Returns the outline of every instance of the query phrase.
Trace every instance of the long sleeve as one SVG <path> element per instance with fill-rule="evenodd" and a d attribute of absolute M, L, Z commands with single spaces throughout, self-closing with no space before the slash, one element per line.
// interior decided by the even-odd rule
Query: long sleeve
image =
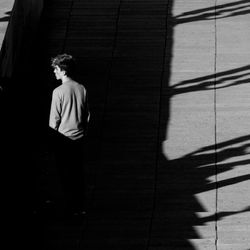
<path fill-rule="evenodd" d="M 54 129 L 57 130 L 58 130 L 59 126 L 61 122 L 61 103 L 59 95 L 57 91 L 55 90 L 54 89 L 52 97 L 50 113 L 49 122 L 49 126 Z"/>
<path fill-rule="evenodd" d="M 83 126 L 85 133 L 86 134 L 87 134 L 89 119 L 90 121 L 90 111 L 89 109 L 88 96 L 86 92 L 85 101 L 85 102 L 83 114 Z"/>

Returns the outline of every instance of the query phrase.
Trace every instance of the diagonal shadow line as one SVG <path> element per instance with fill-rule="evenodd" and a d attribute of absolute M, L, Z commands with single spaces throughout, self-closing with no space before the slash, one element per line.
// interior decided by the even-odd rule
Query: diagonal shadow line
<path fill-rule="evenodd" d="M 213 167 L 215 162 L 214 161 L 214 152 L 208 153 L 205 152 L 207 151 L 203 151 L 202 154 L 196 154 L 196 152 L 193 152 L 188 155 L 186 155 L 179 159 L 174 160 L 177 161 L 195 162 L 196 164 L 197 169 L 203 169 Z M 230 147 L 218 152 L 217 153 L 217 157 L 218 163 L 228 159 L 231 158 L 245 155 L 250 153 L 246 153 L 247 149 L 250 145 L 249 143 L 241 146 L 235 147 L 234 148 L 232 143 L 232 145 L 227 145 Z M 243 160 L 245 161 L 240 161 L 232 163 L 225 163 L 222 168 L 218 168 L 218 173 L 219 173 L 233 169 L 233 166 L 237 166 L 241 164 L 245 164 L 246 165 L 250 163 L 250 160 Z M 213 149 L 214 151 L 214 147 L 213 145 Z"/>
<path fill-rule="evenodd" d="M 231 17 L 241 15 L 245 15 L 250 13 L 250 10 L 246 10 L 244 11 L 233 13 L 228 17 Z M 219 19 L 221 19 L 220 17 Z"/>
<path fill-rule="evenodd" d="M 218 12 L 217 6 L 216 8 L 217 12 L 216 10 L 216 18 L 220 18 L 221 17 L 217 17 L 218 16 L 225 13 L 226 12 L 234 12 L 234 13 L 232 13 L 227 16 L 224 17 L 226 17 L 230 16 L 235 13 L 241 13 L 242 11 L 236 12 L 235 11 L 241 10 L 243 9 L 244 11 L 243 12 L 247 11 L 249 10 L 245 10 L 246 8 L 250 7 L 250 5 L 246 6 L 243 6 L 231 8 L 229 8 L 225 10 L 226 9 L 220 10 Z"/>
<path fill-rule="evenodd" d="M 242 142 L 250 140 L 250 135 L 247 135 L 243 136 L 233 139 L 223 142 L 217 144 L 217 147 L 216 145 L 217 150 L 222 148 L 225 147 L 233 145 L 233 144 L 242 143 Z M 191 153 L 191 155 L 194 154 L 200 153 L 206 151 L 214 150 L 214 145 L 209 145 L 211 146 L 207 146 L 200 149 Z M 187 156 L 190 155 L 189 153 Z"/>
<path fill-rule="evenodd" d="M 10 20 L 10 17 L 6 17 L 8 16 L 0 18 L 0 22 L 6 22 Z"/>
<path fill-rule="evenodd" d="M 239 161 L 230 163 L 218 164 L 217 163 L 218 173 L 223 172 L 226 170 L 231 169 L 232 169 L 237 166 L 242 166 L 247 165 L 249 164 L 249 160 L 243 160 Z"/>
<path fill-rule="evenodd" d="M 201 21 L 217 19 L 221 19 L 239 15 L 243 15 L 248 14 L 250 13 L 249 6 L 250 8 L 249 1 L 240 1 L 239 2 L 220 5 L 216 6 L 216 13 L 214 13 L 215 8 L 214 7 L 210 7 L 183 13 L 174 17 L 173 18 L 172 22 L 176 25 L 186 23 L 188 22 Z M 247 5 L 237 7 L 236 5 L 240 5 L 241 4 L 249 4 Z M 220 16 L 226 13 L 229 13 L 224 16 Z M 234 7 L 235 8 L 230 8 L 230 7 Z M 243 11 L 238 11 L 238 10 L 242 10 Z"/>
<path fill-rule="evenodd" d="M 214 74 L 212 74 L 205 76 L 192 79 L 183 81 L 175 85 L 172 86 L 175 87 L 185 84 L 200 82 L 205 80 L 214 79 L 215 77 L 218 78 L 222 76 L 226 76 L 232 74 L 239 73 L 245 71 L 250 70 L 250 65 L 246 65 L 248 66 L 245 66 L 233 69 L 232 70 L 228 70 Z"/>
<path fill-rule="evenodd" d="M 219 88 L 217 87 L 218 85 L 230 80 L 236 80 L 243 77 L 250 75 L 250 72 L 248 73 L 237 75 L 230 76 L 226 77 L 216 80 L 216 88 Z M 205 85 L 209 85 L 207 84 L 211 85 L 215 83 L 212 81 L 208 81 L 206 82 L 202 82 L 197 86 L 201 86 L 201 88 L 203 84 Z M 217 78 L 215 74 L 214 79 Z"/>
<path fill-rule="evenodd" d="M 175 95 L 190 92 L 199 91 L 210 90 L 214 89 L 214 85 L 215 83 L 216 84 L 215 89 L 220 89 L 238 85 L 243 84 L 249 83 L 249 78 L 247 79 L 239 79 L 250 75 L 250 72 L 235 75 L 231 75 L 234 73 L 238 73 L 241 71 L 237 71 L 233 70 L 231 71 L 226 71 L 218 74 L 210 75 L 189 80 L 186 80 L 174 85 L 169 89 L 171 95 Z M 227 81 L 234 81 L 234 82 L 226 84 Z M 225 72 L 229 75 L 227 77 L 225 74 Z M 195 83 L 199 83 L 195 85 L 190 85 Z M 224 77 L 218 78 L 221 76 L 226 76 Z M 214 79 L 216 79 L 216 83 L 214 81 Z M 246 68 L 242 71 L 247 70 Z M 222 86 L 220 86 L 224 84 L 226 85 Z"/>
<path fill-rule="evenodd" d="M 229 84 L 225 86 L 219 87 L 221 86 L 217 87 L 219 86 L 217 85 L 221 85 L 227 81 L 236 80 L 243 77 L 250 75 L 250 73 L 248 73 L 244 74 L 237 75 L 226 77 L 216 80 L 216 85 L 215 89 L 225 88 L 231 86 L 237 85 L 238 82 L 241 82 L 239 81 L 237 81 L 233 83 Z M 212 84 L 214 84 L 214 82 L 203 82 L 205 83 L 201 83 L 198 85 L 202 87 L 203 84 L 208 83 L 211 85 Z"/>
<path fill-rule="evenodd" d="M 212 16 L 209 14 L 204 14 L 197 17 L 192 18 L 188 18 L 181 20 L 177 20 L 173 19 L 172 22 L 172 23 L 176 25 L 181 24 L 187 23 L 189 22 L 202 21 L 206 21 L 218 19 L 223 19 L 235 16 L 244 15 L 250 14 L 250 9 L 249 11 L 247 10 L 248 11 L 243 11 L 235 13 L 225 16 L 221 17 L 217 16 L 216 15 Z"/>
<path fill-rule="evenodd" d="M 219 162 L 221 162 L 230 158 L 237 157 L 249 154 L 246 150 L 250 147 L 250 143 L 246 143 L 242 145 L 238 146 L 233 145 L 235 144 L 242 143 L 249 140 L 249 136 L 243 136 L 238 138 L 221 143 L 218 144 L 218 148 L 216 149 L 226 148 L 217 152 L 218 173 L 220 173 L 233 169 L 233 167 L 241 165 L 247 165 L 250 163 L 250 159 L 248 160 L 236 161 L 238 162 L 220 164 Z M 194 151 L 178 159 L 172 160 L 175 161 L 179 161 L 194 163 L 197 169 L 208 169 L 214 166 L 214 149 L 215 149 L 214 145 L 211 145 L 206 147 L 199 149 L 201 150 Z"/>
<path fill-rule="evenodd" d="M 6 22 L 10 20 L 10 17 L 12 12 L 10 11 L 3 13 L 8 16 L 5 16 L 0 18 L 0 22 Z"/>
<path fill-rule="evenodd" d="M 211 17 L 210 20 L 214 19 L 216 16 L 216 19 L 219 19 L 229 17 L 236 14 L 236 15 L 242 13 L 249 13 L 250 10 L 244 10 L 249 7 L 250 7 L 250 5 L 248 6 L 235 7 L 233 8 L 220 10 L 215 12 L 214 14 L 214 9 L 211 9 L 211 12 L 207 13 L 204 13 L 200 15 L 196 16 L 191 16 L 187 18 L 181 19 L 179 20 L 181 21 L 193 18 L 197 19 L 201 19 L 201 17 Z M 219 17 L 224 14 L 227 13 L 228 13 L 227 15 L 222 17 Z M 243 11 L 238 11 L 238 10 L 242 10 Z M 231 12 L 229 13 L 227 12 Z M 216 9 L 217 11 L 217 8 Z"/>
<path fill-rule="evenodd" d="M 244 84 L 249 84 L 250 80 L 250 78 L 247 78 L 249 79 L 240 80 L 233 83 L 229 84 L 227 86 L 219 87 L 214 88 L 216 89 L 220 89 L 234 86 Z"/>
<path fill-rule="evenodd" d="M 244 84 L 248 84 L 250 82 L 250 78 L 249 78 L 242 80 L 238 80 L 228 84 L 224 86 L 217 86 L 219 84 L 221 85 L 225 83 L 225 81 L 229 81 L 231 80 L 240 78 L 250 74 L 246 74 L 246 75 L 239 76 L 227 78 L 225 79 L 216 81 L 216 86 L 215 88 L 212 87 L 214 83 L 213 81 L 209 81 L 200 83 L 199 85 L 186 87 L 175 89 L 169 89 L 169 94 L 174 95 L 176 95 L 190 92 L 201 91 L 212 90 L 217 89 L 221 89 L 235 86 Z"/>
<path fill-rule="evenodd" d="M 217 213 L 203 218 L 200 218 L 200 224 L 202 225 L 206 223 L 214 220 L 215 217 L 215 215 L 218 220 L 222 220 L 225 216 L 226 217 L 237 214 L 248 212 L 250 211 L 250 206 L 247 207 L 239 211 L 222 212 Z"/>
<path fill-rule="evenodd" d="M 232 7 L 236 5 L 243 4 L 249 4 L 249 0 L 243 0 L 241 1 L 230 3 L 219 5 L 216 6 L 217 11 L 218 10 L 223 9 L 228 7 Z M 180 15 L 174 17 L 179 17 L 185 15 L 189 15 L 202 13 L 208 11 L 214 11 L 214 7 L 208 7 L 206 8 L 205 8 L 197 10 L 186 12 L 184 12 Z"/>
<path fill-rule="evenodd" d="M 217 21 L 218 19 L 222 19 L 231 17 L 236 16 L 249 14 L 250 12 L 250 10 L 245 10 L 241 11 L 235 12 L 225 15 L 226 16 L 220 16 L 224 14 L 222 11 L 216 14 L 209 13 L 205 13 L 198 16 L 191 17 L 179 19 L 173 19 L 172 22 L 176 24 L 175 25 L 191 22 L 200 21 L 214 20 L 216 17 Z M 236 8 L 231 11 L 234 11 L 242 8 Z"/>
<path fill-rule="evenodd" d="M 248 174 L 246 175 L 240 176 L 224 180 L 220 181 L 217 181 L 216 185 L 218 189 L 219 188 L 220 188 L 233 185 L 233 184 L 237 184 L 242 182 L 250 180 L 250 174 Z M 211 184 L 207 184 L 207 185 L 204 189 L 203 191 L 206 192 L 212 190 L 214 190 L 214 187 L 215 183 L 209 183 Z M 248 163 L 249 165 L 249 160 Z"/>
<path fill-rule="evenodd" d="M 239 161 L 227 163 L 218 163 L 217 165 L 218 169 L 218 173 L 224 172 L 224 171 L 233 169 L 233 168 L 237 166 L 242 166 L 247 165 L 249 164 L 249 160 L 241 160 Z M 207 165 L 199 166 L 199 168 L 210 167 L 214 166 L 214 164 L 212 165 L 211 164 Z"/>

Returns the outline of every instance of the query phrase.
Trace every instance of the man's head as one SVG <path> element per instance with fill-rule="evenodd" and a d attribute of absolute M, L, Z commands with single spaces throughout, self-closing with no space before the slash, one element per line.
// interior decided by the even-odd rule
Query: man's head
<path fill-rule="evenodd" d="M 57 72 L 55 71 L 60 71 L 61 74 L 64 74 L 69 77 L 73 77 L 75 73 L 76 68 L 75 61 L 75 60 L 72 55 L 66 54 L 60 54 L 55 57 L 51 59 L 51 65 L 54 69 L 55 74 Z"/>

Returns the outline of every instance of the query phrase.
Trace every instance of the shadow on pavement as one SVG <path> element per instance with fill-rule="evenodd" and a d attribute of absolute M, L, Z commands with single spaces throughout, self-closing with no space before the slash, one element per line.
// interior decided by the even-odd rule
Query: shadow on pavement
<path fill-rule="evenodd" d="M 8 22 L 10 20 L 11 14 L 13 12 L 9 11 L 4 13 L 6 16 L 0 18 L 0 22 Z"/>
<path fill-rule="evenodd" d="M 174 17 L 172 21 L 176 25 L 192 22 L 199 21 L 203 21 L 216 19 L 220 19 L 237 16 L 250 14 L 250 5 L 248 0 L 244 0 L 240 1 L 233 1 L 235 2 L 219 5 L 212 7 L 205 8 L 183 13 Z"/>
<path fill-rule="evenodd" d="M 241 176 L 219 182 L 211 182 L 207 179 L 219 173 L 228 171 L 239 165 L 250 164 L 249 160 L 239 161 L 232 158 L 245 155 L 249 144 L 249 136 L 240 137 L 217 145 L 210 145 L 177 159 L 171 159 L 161 152 L 161 145 L 166 139 L 170 114 L 170 102 L 172 95 L 213 88 L 217 78 L 216 86 L 220 88 L 245 83 L 244 77 L 249 76 L 249 66 L 244 67 L 181 82 L 172 88 L 168 86 L 171 75 L 172 50 L 174 42 L 174 28 L 176 24 L 210 19 L 233 15 L 248 14 L 248 1 L 241 1 L 226 5 L 217 6 L 218 16 L 214 15 L 214 8 L 203 9 L 173 17 L 172 12 L 174 0 L 166 1 L 167 14 L 165 30 L 161 31 L 164 35 L 156 39 L 157 31 L 152 27 L 151 34 L 147 28 L 140 38 L 137 30 L 130 29 L 135 33 L 118 33 L 120 10 L 115 8 L 117 19 L 110 25 L 112 32 L 103 33 L 102 18 L 100 23 L 88 16 L 94 32 L 99 32 L 99 37 L 93 36 L 90 41 L 106 38 L 107 47 L 112 49 L 111 53 L 102 54 L 95 58 L 84 54 L 87 50 L 79 50 L 79 67 L 84 69 L 79 78 L 87 81 L 87 87 L 90 91 L 90 108 L 92 113 L 93 124 L 90 130 L 90 164 L 94 163 L 91 172 L 95 175 L 91 181 L 94 188 L 90 198 L 91 210 L 86 219 L 80 226 L 68 221 L 46 217 L 50 212 L 43 217 L 32 217 L 33 207 L 39 205 L 52 194 L 60 201 L 62 195 L 53 171 L 53 157 L 47 154 L 47 122 L 51 91 L 56 85 L 51 74 L 49 64 L 49 56 L 66 51 L 74 51 L 76 42 L 89 34 L 88 26 L 82 26 L 78 33 L 75 29 L 76 21 L 70 26 L 70 20 L 61 17 L 72 18 L 71 14 L 73 1 L 65 1 L 63 7 L 57 8 L 56 1 L 45 2 L 44 22 L 39 27 L 39 34 L 32 46 L 33 54 L 29 52 L 24 65 L 15 72 L 28 72 L 27 75 L 16 75 L 7 93 L 6 103 L 8 107 L 6 118 L 12 125 L 5 124 L 4 131 L 13 132 L 10 138 L 6 135 L 6 143 L 11 140 L 11 144 L 8 148 L 8 158 L 14 167 L 8 171 L 8 181 L 12 183 L 14 203 L 22 204 L 22 211 L 27 209 L 32 220 L 28 229 L 23 231 L 23 241 L 29 241 L 28 235 L 32 234 L 34 241 L 31 245 L 37 249 L 51 249 L 125 249 L 143 250 L 159 246 L 169 250 L 185 248 L 196 249 L 188 240 L 201 238 L 193 227 L 221 219 L 234 213 L 217 213 L 199 219 L 196 212 L 207 212 L 203 206 L 196 198 L 196 194 L 208 191 L 249 180 L 249 175 Z M 125 38 L 129 41 L 137 35 L 139 45 L 146 36 L 151 43 L 164 42 L 163 54 L 157 60 L 151 55 L 146 58 L 142 56 L 134 57 L 128 52 L 128 58 L 117 57 L 117 42 Z M 43 178 L 41 185 L 48 185 L 41 191 L 35 182 L 37 175 Z M 65 35 L 70 33 L 75 39 L 65 41 Z M 170 89 L 166 96 L 162 94 L 163 87 Z M 96 47 L 88 43 L 89 50 L 99 48 L 98 42 Z M 53 19 L 57 10 L 59 19 Z M 25 88 L 19 84 L 26 80 Z M 237 213 L 249 211 L 249 207 Z M 28 217 L 23 216 L 22 225 Z M 54 36 L 54 45 L 49 39 Z M 13 110 L 17 112 L 17 116 L 13 116 Z M 114 21 L 112 16 L 107 22 Z M 147 47 L 142 54 L 148 53 Z M 231 159 L 230 163 L 222 162 Z M 47 176 L 49 166 L 49 170 L 51 175 Z"/>
<path fill-rule="evenodd" d="M 248 65 L 242 67 L 225 71 L 214 74 L 209 75 L 192 79 L 186 80 L 172 86 L 169 90 L 171 95 L 176 95 L 191 92 L 208 90 L 221 89 L 240 85 L 241 84 L 245 84 L 249 83 L 250 79 L 250 66 Z"/>

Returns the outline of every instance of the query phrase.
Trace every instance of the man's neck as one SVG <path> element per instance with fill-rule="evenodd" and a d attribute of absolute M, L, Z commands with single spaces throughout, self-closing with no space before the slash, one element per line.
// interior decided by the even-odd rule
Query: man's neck
<path fill-rule="evenodd" d="M 62 84 L 66 83 L 67 82 L 72 81 L 72 79 L 71 78 L 67 76 L 63 76 L 62 79 Z"/>

